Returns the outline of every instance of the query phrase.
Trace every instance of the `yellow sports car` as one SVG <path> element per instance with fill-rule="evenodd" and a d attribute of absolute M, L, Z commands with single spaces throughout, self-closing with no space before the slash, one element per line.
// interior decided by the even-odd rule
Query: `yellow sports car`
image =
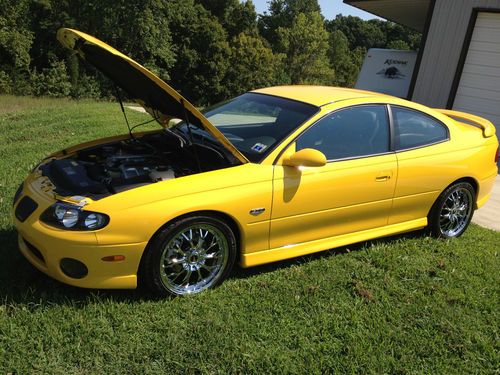
<path fill-rule="evenodd" d="M 196 293 L 221 283 L 237 262 L 244 268 L 389 235 L 425 228 L 438 237 L 458 237 L 465 231 L 475 210 L 488 200 L 497 173 L 498 143 L 494 126 L 485 119 L 456 111 L 432 109 L 402 99 L 370 92 L 341 88 L 306 86 L 275 87 L 255 90 L 200 112 L 177 92 L 147 69 L 101 41 L 76 30 L 62 29 L 58 33 L 59 41 L 106 75 L 130 97 L 143 106 L 162 126 L 160 130 L 116 136 L 67 148 L 48 157 L 37 166 L 20 187 L 14 198 L 14 221 L 18 231 L 20 250 L 35 267 L 61 282 L 85 288 L 136 288 L 139 278 L 161 295 Z"/>

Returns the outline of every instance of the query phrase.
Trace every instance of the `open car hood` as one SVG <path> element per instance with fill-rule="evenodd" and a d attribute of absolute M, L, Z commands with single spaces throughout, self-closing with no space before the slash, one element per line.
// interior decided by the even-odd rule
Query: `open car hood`
<path fill-rule="evenodd" d="M 248 162 L 247 158 L 239 152 L 221 132 L 199 111 L 188 101 L 169 85 L 143 66 L 100 40 L 77 30 L 66 28 L 60 28 L 57 33 L 57 38 L 64 47 L 74 51 L 83 59 L 98 69 L 126 92 L 136 102 L 145 108 L 147 112 L 164 124 L 173 118 L 178 118 L 183 120 L 187 117 L 190 123 L 208 132 L 216 139 L 242 163 Z"/>

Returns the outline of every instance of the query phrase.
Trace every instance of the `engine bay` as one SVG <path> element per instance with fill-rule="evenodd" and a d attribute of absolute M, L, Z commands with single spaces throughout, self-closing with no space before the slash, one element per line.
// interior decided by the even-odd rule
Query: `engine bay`
<path fill-rule="evenodd" d="M 83 149 L 67 157 L 52 160 L 40 167 L 43 175 L 48 177 L 55 186 L 55 192 L 64 196 L 77 195 L 88 196 L 94 199 L 98 199 L 140 186 L 181 177 L 197 173 L 228 167 L 234 163 L 224 152 L 209 144 L 187 142 L 179 136 L 167 130 L 157 132 Z"/>

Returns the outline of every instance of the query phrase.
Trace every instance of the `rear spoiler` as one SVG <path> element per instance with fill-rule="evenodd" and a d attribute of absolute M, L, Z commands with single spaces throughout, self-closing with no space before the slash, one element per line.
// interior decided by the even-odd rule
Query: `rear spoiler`
<path fill-rule="evenodd" d="M 483 136 L 486 138 L 494 136 L 496 132 L 495 126 L 488 120 L 478 116 L 458 111 L 453 110 L 439 109 L 434 109 L 437 111 L 451 118 L 461 120 L 465 120 L 469 124 L 477 127 L 483 130 Z"/>

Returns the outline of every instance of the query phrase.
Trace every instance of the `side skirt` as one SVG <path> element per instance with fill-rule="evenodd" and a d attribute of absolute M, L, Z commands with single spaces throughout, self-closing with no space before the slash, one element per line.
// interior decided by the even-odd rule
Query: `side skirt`
<path fill-rule="evenodd" d="M 346 234 L 328 238 L 311 241 L 299 244 L 293 244 L 278 248 L 245 254 L 241 255 L 240 265 L 245 268 L 310 254 L 317 252 L 373 239 L 421 229 L 427 226 L 427 217 L 404 222 L 358 232 Z"/>

